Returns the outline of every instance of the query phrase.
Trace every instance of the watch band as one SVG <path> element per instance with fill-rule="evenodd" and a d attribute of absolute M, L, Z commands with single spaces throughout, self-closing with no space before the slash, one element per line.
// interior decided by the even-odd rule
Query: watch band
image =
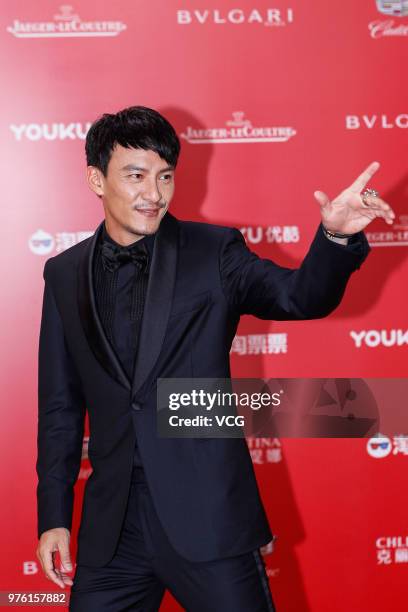
<path fill-rule="evenodd" d="M 350 238 L 355 234 L 344 234 L 336 232 L 329 230 L 323 225 L 322 224 L 323 229 L 327 236 L 334 238 Z"/>

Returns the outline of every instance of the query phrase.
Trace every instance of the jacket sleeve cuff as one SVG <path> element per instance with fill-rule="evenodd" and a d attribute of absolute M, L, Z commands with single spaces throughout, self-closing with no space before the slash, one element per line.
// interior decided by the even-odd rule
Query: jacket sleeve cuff
<path fill-rule="evenodd" d="M 320 223 L 313 242 L 317 242 L 318 244 L 326 249 L 336 249 L 343 252 L 346 257 L 354 260 L 356 269 L 358 269 L 364 261 L 371 250 L 365 234 L 363 231 L 358 232 L 351 237 L 350 237 L 347 245 L 340 244 L 329 239 L 325 234 L 322 223 Z"/>

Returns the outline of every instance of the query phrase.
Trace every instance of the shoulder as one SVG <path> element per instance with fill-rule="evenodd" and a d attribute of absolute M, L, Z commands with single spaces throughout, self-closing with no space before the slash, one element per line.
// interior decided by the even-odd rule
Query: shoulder
<path fill-rule="evenodd" d="M 241 233 L 237 228 L 221 225 L 203 222 L 184 220 L 178 220 L 182 239 L 188 243 L 204 243 L 213 246 L 217 245 L 220 246 L 227 241 L 232 239 L 238 235 L 242 237 Z"/>
<path fill-rule="evenodd" d="M 83 252 L 87 247 L 93 236 L 92 234 L 91 236 L 66 249 L 60 253 L 47 259 L 44 265 L 43 275 L 45 279 L 47 276 L 60 275 L 67 271 L 68 269 L 77 264 Z"/>

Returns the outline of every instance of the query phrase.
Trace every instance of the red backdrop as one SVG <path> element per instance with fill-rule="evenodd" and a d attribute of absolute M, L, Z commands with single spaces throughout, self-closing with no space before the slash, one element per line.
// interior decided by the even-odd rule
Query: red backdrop
<path fill-rule="evenodd" d="M 406 258 L 408 242 L 407 180 L 405 162 L 408 115 L 403 69 L 408 29 L 408 3 L 376 0 L 340 2 L 284 0 L 234 3 L 230 0 L 130 2 L 78 1 L 71 7 L 45 0 L 30 4 L 17 0 L 2 7 L 0 40 L 2 61 L 1 171 L 3 235 L 2 376 L 1 476 L 2 480 L 0 590 L 49 590 L 53 586 L 41 574 L 36 557 L 36 360 L 45 260 L 91 234 L 103 217 L 101 204 L 85 184 L 84 138 L 89 124 L 98 116 L 136 103 L 157 108 L 174 124 L 183 142 L 172 210 L 177 217 L 240 227 L 253 251 L 287 266 L 297 266 L 306 251 L 321 217 L 312 193 L 319 188 L 333 198 L 374 159 L 382 164 L 371 184 L 394 206 L 397 218 L 392 228 L 377 220 L 366 231 L 373 249 L 367 261 L 352 277 L 342 304 L 328 319 L 308 322 L 269 322 L 243 316 L 231 353 L 233 376 L 330 377 L 406 377 L 407 369 Z M 408 562 L 405 477 L 408 461 L 408 446 L 394 438 L 386 440 L 381 454 L 374 440 L 262 440 L 249 440 L 261 492 L 277 540 L 274 551 L 264 549 L 271 586 L 279 610 L 301 612 L 388 609 L 405 606 Z M 78 528 L 82 489 L 90 468 L 85 456 L 77 488 L 73 539 Z M 168 594 L 162 610 L 180 609 Z"/>

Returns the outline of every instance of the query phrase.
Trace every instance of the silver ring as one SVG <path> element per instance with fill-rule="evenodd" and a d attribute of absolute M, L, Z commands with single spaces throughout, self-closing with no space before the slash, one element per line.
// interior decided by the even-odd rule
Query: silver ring
<path fill-rule="evenodd" d="M 369 205 L 366 201 L 366 197 L 371 195 L 372 196 L 377 197 L 379 196 L 379 192 L 377 190 L 369 188 L 366 188 L 361 195 L 363 202 L 366 206 L 370 206 Z"/>

